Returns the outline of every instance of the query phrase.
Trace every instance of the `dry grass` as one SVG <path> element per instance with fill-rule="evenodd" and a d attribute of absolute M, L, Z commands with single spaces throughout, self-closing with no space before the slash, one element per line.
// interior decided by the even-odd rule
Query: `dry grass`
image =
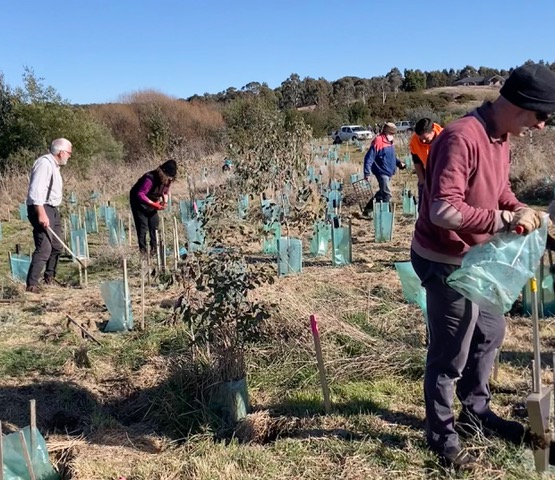
<path fill-rule="evenodd" d="M 41 302 L 29 302 L 16 306 L 17 316 L 7 315 L 15 306 L 0 306 L 0 351 L 12 354 L 20 348 L 34 353 L 34 358 L 23 356 L 3 357 L 21 368 L 14 374 L 0 378 L 0 419 L 13 430 L 27 423 L 27 400 L 38 399 L 39 427 L 47 436 L 51 454 L 66 471 L 66 478 L 112 480 L 124 475 L 128 480 L 151 479 L 267 479 L 378 478 L 391 479 L 458 478 L 450 472 L 443 472 L 424 446 L 422 424 L 424 416 L 421 381 L 424 327 L 421 311 L 404 302 L 393 262 L 407 260 L 413 222 L 398 215 L 393 242 L 376 245 L 371 222 L 357 217 L 357 206 L 346 207 L 343 214 L 352 221 L 354 264 L 334 269 L 329 258 L 306 258 L 302 275 L 279 278 L 275 284 L 256 290 L 255 296 L 279 304 L 279 312 L 266 327 L 266 340 L 253 346 L 248 355 L 250 395 L 255 409 L 225 442 L 214 441 L 215 430 L 207 420 L 195 434 L 177 435 L 170 425 L 181 429 L 197 404 L 188 403 L 189 385 L 184 377 L 191 360 L 185 353 L 183 327 L 167 321 L 172 312 L 159 307 L 163 301 L 173 301 L 181 292 L 175 285 L 166 291 L 147 286 L 146 331 L 118 335 L 101 333 L 98 325 L 108 318 L 97 287 L 101 280 L 121 277 L 120 256 L 130 257 L 130 284 L 136 323 L 139 319 L 140 287 L 138 260 L 133 247 L 109 250 L 101 234 L 94 237 L 90 283 L 87 288 L 49 288 Z M 529 387 L 528 360 L 531 342 L 528 319 L 510 318 L 498 383 L 494 385 L 494 409 L 507 416 L 522 416 L 522 406 Z M 482 480 L 533 478 L 530 453 L 479 437 L 465 443 L 482 457 L 482 465 L 473 478 Z M 308 317 L 317 314 L 334 409 L 332 415 L 322 415 L 321 396 Z M 66 327 L 65 314 L 85 324 L 102 343 L 100 348 Z M 0 248 L 2 256 L 15 239 L 30 235 L 27 224 L 15 220 Z M 112 185 L 105 195 L 122 196 L 138 172 L 118 169 L 123 186 Z M 363 153 L 357 152 L 350 163 L 335 169 L 335 174 L 348 180 L 349 174 L 359 169 Z M 405 172 L 394 177 L 393 189 L 398 201 L 403 184 L 415 185 L 415 175 Z M 555 326 L 546 323 L 541 332 L 546 352 L 555 344 Z M 262 261 L 259 242 L 249 241 L 243 245 L 252 261 Z M 52 425 L 56 417 L 63 428 L 71 424 L 70 414 L 75 416 L 76 431 L 69 435 Z M 224 180 L 217 171 L 218 159 L 208 179 L 212 185 Z M 46 359 L 58 359 L 50 374 L 40 373 Z M 189 194 L 183 179 L 175 186 L 179 196 Z M 75 266 L 67 262 L 62 265 L 65 274 L 75 276 Z M 546 368 L 544 380 L 551 384 L 550 371 Z M 81 363 L 83 354 L 90 360 L 90 367 Z M 98 167 L 108 176 L 110 166 Z M 77 195 L 87 194 L 90 184 Z"/>

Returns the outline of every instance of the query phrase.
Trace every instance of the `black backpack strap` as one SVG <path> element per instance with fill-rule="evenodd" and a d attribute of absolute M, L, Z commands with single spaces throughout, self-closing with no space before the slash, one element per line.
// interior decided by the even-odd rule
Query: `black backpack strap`
<path fill-rule="evenodd" d="M 48 190 L 47 193 L 46 204 L 49 201 L 53 184 L 53 173 L 52 175 L 49 184 Z"/>

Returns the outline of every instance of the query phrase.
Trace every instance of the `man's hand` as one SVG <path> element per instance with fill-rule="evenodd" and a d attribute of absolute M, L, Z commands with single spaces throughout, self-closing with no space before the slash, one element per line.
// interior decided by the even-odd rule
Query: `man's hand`
<path fill-rule="evenodd" d="M 41 226 L 46 230 L 47 230 L 50 225 L 49 219 L 45 211 L 43 210 L 38 216 L 38 221 Z"/>
<path fill-rule="evenodd" d="M 518 226 L 524 230 L 523 234 L 528 234 L 537 229 L 540 228 L 542 221 L 542 217 L 540 212 L 531 208 L 527 207 L 523 207 L 515 212 L 512 220 L 510 226 L 510 230 L 516 230 Z"/>
<path fill-rule="evenodd" d="M 159 202 L 153 202 L 149 205 L 152 207 L 156 209 L 157 210 L 162 210 L 166 207 Z"/>

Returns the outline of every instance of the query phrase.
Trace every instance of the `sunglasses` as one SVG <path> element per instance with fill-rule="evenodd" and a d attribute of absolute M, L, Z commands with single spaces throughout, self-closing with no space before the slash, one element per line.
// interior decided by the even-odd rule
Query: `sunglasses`
<path fill-rule="evenodd" d="M 540 122 L 544 122 L 548 120 L 551 116 L 552 114 L 547 113 L 543 112 L 535 112 L 536 119 Z"/>

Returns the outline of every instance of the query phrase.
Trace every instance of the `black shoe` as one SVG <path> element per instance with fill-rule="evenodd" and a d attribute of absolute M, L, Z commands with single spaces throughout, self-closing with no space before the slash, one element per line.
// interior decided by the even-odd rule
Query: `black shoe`
<path fill-rule="evenodd" d="M 515 445 L 521 445 L 525 440 L 526 434 L 526 430 L 524 426 L 518 422 L 504 419 L 489 410 L 483 414 L 477 415 L 463 409 L 457 421 L 457 426 L 463 435 L 472 436 L 479 432 L 483 432 L 486 436 L 493 435 L 501 438 Z"/>
<path fill-rule="evenodd" d="M 434 452 L 437 454 L 440 464 L 445 468 L 453 468 L 458 471 L 470 471 L 475 469 L 478 464 L 477 458 L 470 454 L 465 450 L 458 447 L 454 447 L 441 452 Z"/>

